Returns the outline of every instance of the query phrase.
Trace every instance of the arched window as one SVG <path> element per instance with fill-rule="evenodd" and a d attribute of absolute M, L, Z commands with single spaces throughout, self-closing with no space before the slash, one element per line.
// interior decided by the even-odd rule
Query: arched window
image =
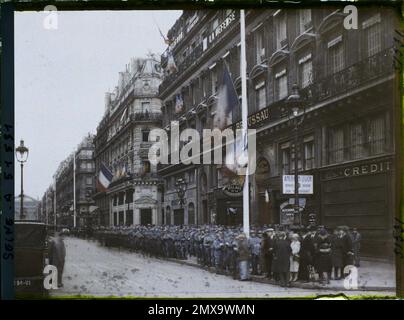
<path fill-rule="evenodd" d="M 149 161 L 143 161 L 143 173 L 150 173 L 151 170 L 150 163 Z"/>

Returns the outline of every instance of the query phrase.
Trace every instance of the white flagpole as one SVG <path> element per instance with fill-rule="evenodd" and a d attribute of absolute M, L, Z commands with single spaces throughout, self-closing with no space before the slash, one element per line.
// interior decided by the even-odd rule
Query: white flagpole
<path fill-rule="evenodd" d="M 248 127 L 247 120 L 248 114 L 247 97 L 246 74 L 246 50 L 245 27 L 245 10 L 240 10 L 240 26 L 241 48 L 240 67 L 241 83 L 242 105 L 242 127 L 244 131 L 243 134 L 243 140 L 246 136 Z M 246 235 L 248 239 L 250 232 L 249 217 L 249 186 L 248 165 L 247 167 L 243 190 L 243 231 Z M 244 152 L 248 153 L 248 148 Z"/>
<path fill-rule="evenodd" d="M 54 227 L 56 232 L 57 220 L 57 216 L 56 218 L 57 213 L 55 212 L 57 212 L 56 207 L 57 204 L 56 199 L 56 183 L 57 179 L 55 174 L 54 181 Z"/>
<path fill-rule="evenodd" d="M 76 227 L 76 176 L 76 153 L 74 150 L 73 165 L 73 225 L 75 229 Z"/>

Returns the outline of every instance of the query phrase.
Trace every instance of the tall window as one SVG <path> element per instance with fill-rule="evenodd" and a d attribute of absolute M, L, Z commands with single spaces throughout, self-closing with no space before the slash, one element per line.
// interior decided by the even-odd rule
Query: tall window
<path fill-rule="evenodd" d="M 280 100 L 284 98 L 288 95 L 288 90 L 287 85 L 288 87 L 287 78 L 287 73 L 286 69 L 284 69 L 279 72 L 275 74 L 275 90 L 277 99 Z"/>
<path fill-rule="evenodd" d="M 143 113 L 147 111 L 148 112 L 150 112 L 150 102 L 143 102 L 141 103 L 142 113 Z"/>
<path fill-rule="evenodd" d="M 143 173 L 145 173 L 146 174 L 151 172 L 151 166 L 149 161 L 143 161 Z"/>
<path fill-rule="evenodd" d="M 281 160 L 282 170 L 282 174 L 289 174 L 290 172 L 291 155 L 290 148 L 290 143 L 286 143 L 282 145 L 281 146 Z"/>
<path fill-rule="evenodd" d="M 329 74 L 333 74 L 340 71 L 344 68 L 345 63 L 344 58 L 344 49 L 343 44 L 342 35 L 339 36 L 334 38 L 330 41 L 328 43 L 328 61 L 327 65 L 329 69 Z"/>
<path fill-rule="evenodd" d="M 335 163 L 342 162 L 344 159 L 344 132 L 342 127 L 337 127 L 339 128 L 334 128 L 330 129 L 328 138 L 329 162 L 330 164 Z"/>
<path fill-rule="evenodd" d="M 194 184 L 195 182 L 195 172 L 191 170 L 191 172 L 190 170 L 188 174 L 189 178 L 189 184 Z"/>
<path fill-rule="evenodd" d="M 149 129 L 146 129 L 142 130 L 142 142 L 148 142 L 149 140 L 149 133 L 150 133 Z"/>
<path fill-rule="evenodd" d="M 299 10 L 299 34 L 301 34 L 303 33 L 311 27 L 311 9 L 301 9 L 303 10 Z"/>
<path fill-rule="evenodd" d="M 313 76 L 312 57 L 311 53 L 309 53 L 301 58 L 299 61 L 299 71 L 300 75 L 299 76 L 300 84 L 301 88 L 303 88 L 311 84 L 312 84 Z"/>
<path fill-rule="evenodd" d="M 315 166 L 315 153 L 314 142 L 314 138 L 313 136 L 309 136 L 309 137 L 304 138 L 304 166 L 305 170 L 309 170 L 314 168 Z"/>
<path fill-rule="evenodd" d="M 373 156 L 374 155 L 380 154 L 385 152 L 386 138 L 386 128 L 384 116 L 380 116 L 375 118 L 370 121 L 369 134 L 369 146 L 370 152 Z"/>
<path fill-rule="evenodd" d="M 382 41 L 381 34 L 380 14 L 378 14 L 368 19 L 362 23 L 362 28 L 364 29 L 365 41 L 365 48 L 367 56 L 369 57 L 377 53 L 381 50 L 382 45 L 381 44 Z"/>
<path fill-rule="evenodd" d="M 190 203 L 188 206 L 188 224 L 190 225 L 195 224 L 195 208 L 193 203 Z"/>
<path fill-rule="evenodd" d="M 217 72 L 216 68 L 212 68 L 214 69 L 211 69 L 211 80 L 212 90 L 212 94 L 216 93 L 217 89 L 218 81 Z"/>
<path fill-rule="evenodd" d="M 265 81 L 263 81 L 258 84 L 257 84 L 255 88 L 256 92 L 256 105 L 258 110 L 264 109 L 266 106 L 266 90 Z"/>
<path fill-rule="evenodd" d="M 276 31 L 276 49 L 278 50 L 285 46 L 286 45 L 287 35 L 286 14 L 282 12 L 278 11 L 276 15 L 275 16 L 274 22 Z"/>
<path fill-rule="evenodd" d="M 262 27 L 261 29 L 256 32 L 256 37 L 255 35 L 256 41 L 256 63 L 259 64 L 263 62 L 265 58 L 265 54 L 264 35 L 264 31 Z"/>
<path fill-rule="evenodd" d="M 364 145 L 364 129 L 362 124 L 360 123 L 355 123 L 357 124 L 352 124 L 350 127 L 350 133 L 351 155 L 350 153 L 351 159 L 357 159 L 363 157 L 365 152 Z"/>

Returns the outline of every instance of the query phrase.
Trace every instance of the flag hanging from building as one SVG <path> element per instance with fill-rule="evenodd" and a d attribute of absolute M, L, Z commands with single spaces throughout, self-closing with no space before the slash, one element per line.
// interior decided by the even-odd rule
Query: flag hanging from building
<path fill-rule="evenodd" d="M 235 108 L 239 107 L 239 99 L 229 72 L 228 69 L 227 64 L 224 64 L 224 68 L 223 73 L 222 80 L 219 86 L 217 103 L 216 108 L 216 112 L 214 118 L 214 127 L 215 127 L 221 130 L 232 124 L 233 112 Z"/>
<path fill-rule="evenodd" d="M 166 67 L 170 74 L 175 73 L 177 71 L 177 67 L 175 62 L 174 57 L 170 49 L 167 49 L 167 67 Z"/>
<path fill-rule="evenodd" d="M 175 112 L 177 113 L 181 113 L 183 110 L 184 105 L 183 101 L 182 94 L 178 94 L 176 95 Z"/>
<path fill-rule="evenodd" d="M 108 188 L 110 183 L 111 183 L 113 176 L 113 174 L 112 173 L 104 163 L 101 163 L 100 168 L 99 176 L 98 177 L 97 186 L 100 191 L 106 191 Z"/>
<path fill-rule="evenodd" d="M 229 126 L 233 123 L 233 113 L 235 109 L 239 107 L 239 99 L 228 69 L 227 64 L 225 64 L 224 67 L 222 80 L 219 87 L 216 109 L 216 113 L 214 119 L 214 127 L 222 130 Z M 248 161 L 248 155 L 246 154 L 247 148 L 247 137 L 246 133 L 236 135 L 234 143 L 228 146 L 229 150 L 226 155 L 225 166 L 223 172 L 224 176 L 232 176 L 237 174 L 239 168 L 245 168 Z"/>

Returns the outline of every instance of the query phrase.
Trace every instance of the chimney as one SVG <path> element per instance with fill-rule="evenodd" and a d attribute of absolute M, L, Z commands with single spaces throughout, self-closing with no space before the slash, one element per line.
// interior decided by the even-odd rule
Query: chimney
<path fill-rule="evenodd" d="M 105 100 L 104 98 L 105 104 L 105 111 L 106 113 L 109 108 L 111 101 L 111 94 L 110 92 L 106 92 L 105 95 Z"/>
<path fill-rule="evenodd" d="M 119 72 L 119 78 L 118 82 L 119 92 L 122 92 L 124 85 L 124 72 Z"/>
<path fill-rule="evenodd" d="M 136 64 L 136 60 L 133 56 L 130 61 L 130 71 L 133 76 L 137 71 Z"/>

